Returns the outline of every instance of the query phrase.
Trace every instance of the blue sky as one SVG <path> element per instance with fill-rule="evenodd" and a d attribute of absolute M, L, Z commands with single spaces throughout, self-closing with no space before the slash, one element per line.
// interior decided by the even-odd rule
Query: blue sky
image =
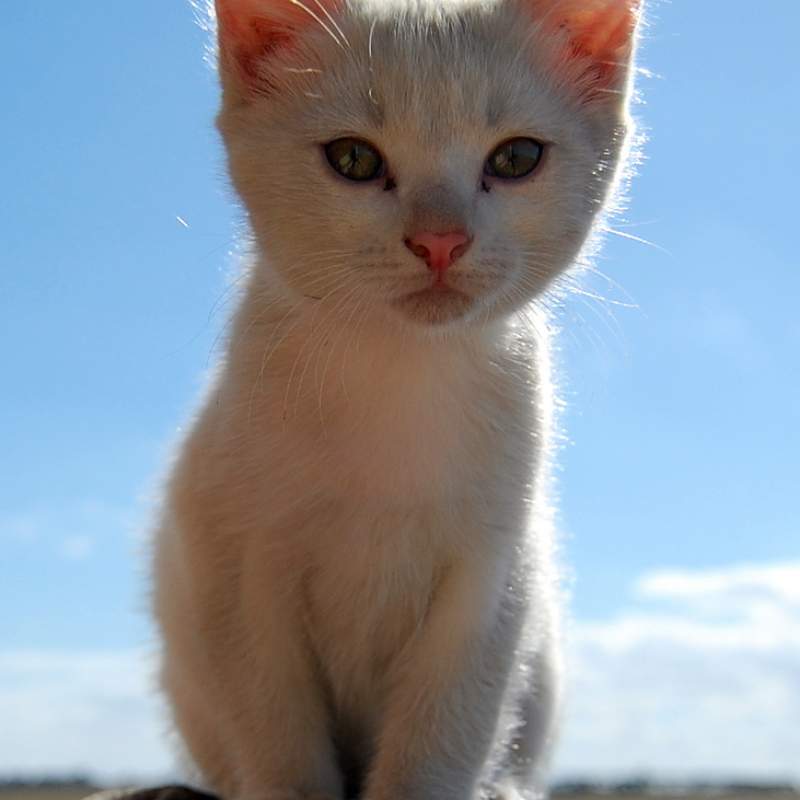
<path fill-rule="evenodd" d="M 571 573 L 573 685 L 558 768 L 563 773 L 800 775 L 800 683 L 800 535 L 798 513 L 800 430 L 800 280 L 795 252 L 798 104 L 795 50 L 800 8 L 793 0 L 777 0 L 750 16 L 723 1 L 653 3 L 643 48 L 642 102 L 635 110 L 649 138 L 627 212 L 614 226 L 655 246 L 612 235 L 597 266 L 614 281 L 591 281 L 607 302 L 572 298 L 562 312 L 561 363 L 567 438 L 559 468 L 564 559 Z M 0 494 L 0 719 L 0 772 L 81 767 L 104 773 L 154 775 L 169 768 L 156 705 L 148 698 L 147 655 L 153 639 L 145 615 L 144 536 L 153 494 L 170 445 L 200 389 L 226 315 L 239 216 L 225 183 L 220 145 L 212 124 L 217 98 L 215 77 L 203 59 L 206 37 L 184 1 L 144 0 L 135 4 L 30 0 L 4 8 L 4 41 L 0 53 L 0 361 L 2 365 Z"/>

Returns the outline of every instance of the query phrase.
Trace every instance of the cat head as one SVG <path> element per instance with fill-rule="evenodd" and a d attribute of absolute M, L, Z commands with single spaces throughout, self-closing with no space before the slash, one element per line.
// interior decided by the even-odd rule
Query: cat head
<path fill-rule="evenodd" d="M 232 179 L 245 204 L 260 253 L 259 268 L 295 302 L 326 303 L 353 317 L 364 311 L 427 330 L 456 327 L 508 315 L 544 291 L 575 259 L 613 186 L 627 131 L 627 101 L 641 0 L 216 0 L 223 102 L 219 123 L 226 145 Z"/>

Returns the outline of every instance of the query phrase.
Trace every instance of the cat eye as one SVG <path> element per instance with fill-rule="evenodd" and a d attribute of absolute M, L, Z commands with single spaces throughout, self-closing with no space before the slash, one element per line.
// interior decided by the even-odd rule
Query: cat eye
<path fill-rule="evenodd" d="M 496 147 L 494 151 L 489 155 L 484 167 L 484 174 L 504 179 L 518 179 L 531 174 L 539 164 L 543 155 L 544 147 L 541 143 L 531 138 L 520 137 L 507 140 Z"/>
<path fill-rule="evenodd" d="M 347 179 L 359 182 L 369 181 L 383 176 L 385 169 L 383 160 L 378 150 L 366 141 L 350 137 L 345 137 L 333 141 L 324 146 L 325 153 L 329 163 L 334 170 Z"/>

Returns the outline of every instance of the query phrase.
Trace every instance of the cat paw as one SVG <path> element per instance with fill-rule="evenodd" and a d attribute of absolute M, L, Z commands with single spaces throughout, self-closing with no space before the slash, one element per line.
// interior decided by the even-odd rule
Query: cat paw
<path fill-rule="evenodd" d="M 546 800 L 548 793 L 534 789 L 521 790 L 512 784 L 482 786 L 479 792 L 477 800 Z"/>
<path fill-rule="evenodd" d="M 342 800 L 340 796 L 324 792 L 312 792 L 293 790 L 274 789 L 262 792 L 260 792 L 255 800 Z M 237 800 L 254 800 L 252 794 L 246 797 L 242 796 Z"/>

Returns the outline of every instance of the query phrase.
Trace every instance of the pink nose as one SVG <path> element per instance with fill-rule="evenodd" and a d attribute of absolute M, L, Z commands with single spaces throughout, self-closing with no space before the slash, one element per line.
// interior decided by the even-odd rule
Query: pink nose
<path fill-rule="evenodd" d="M 418 257 L 424 260 L 431 270 L 442 273 L 464 254 L 469 248 L 471 240 L 465 233 L 458 231 L 441 234 L 424 231 L 405 240 L 406 246 Z"/>

